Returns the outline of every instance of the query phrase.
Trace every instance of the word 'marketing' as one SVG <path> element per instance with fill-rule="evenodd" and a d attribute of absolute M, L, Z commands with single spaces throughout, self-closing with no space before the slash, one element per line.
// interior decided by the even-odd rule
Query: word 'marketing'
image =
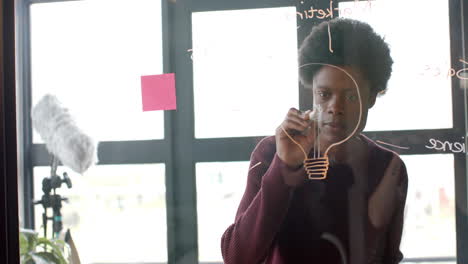
<path fill-rule="evenodd" d="M 338 11 L 339 16 L 343 16 L 350 15 L 356 10 L 356 5 L 358 1 L 355 1 L 355 8 L 348 8 L 350 7 L 342 8 L 333 8 L 333 1 L 330 1 L 329 7 L 325 9 L 315 8 L 311 5 L 310 9 L 304 10 L 301 12 L 296 12 L 297 16 L 302 20 L 307 19 L 317 18 L 318 19 L 332 19 L 334 16 L 334 11 Z M 368 0 L 365 5 L 361 6 L 359 8 L 361 12 L 368 12 L 372 9 L 372 4 L 370 0 Z"/>

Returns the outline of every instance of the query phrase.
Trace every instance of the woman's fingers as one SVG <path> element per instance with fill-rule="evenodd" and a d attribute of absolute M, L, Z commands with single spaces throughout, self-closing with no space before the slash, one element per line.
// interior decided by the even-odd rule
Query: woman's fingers
<path fill-rule="evenodd" d="M 310 124 L 304 117 L 303 113 L 302 113 L 298 110 L 294 108 L 291 108 L 288 113 L 283 123 L 283 127 L 284 126 L 291 126 L 287 128 L 298 130 L 296 131 L 302 132 L 306 130 L 310 125 Z M 284 128 L 287 129 L 286 127 Z"/>
<path fill-rule="evenodd" d="M 302 125 L 294 121 L 290 120 L 285 120 L 282 125 L 283 129 L 286 130 L 287 133 L 291 135 L 297 135 L 302 133 L 305 129 Z"/>
<path fill-rule="evenodd" d="M 316 122 L 309 120 L 310 114 L 313 111 L 309 110 L 302 112 L 292 107 L 288 112 L 281 126 L 290 136 L 301 137 L 297 140 L 305 140 L 304 144 L 305 143 L 309 144 L 315 141 L 315 136 L 318 132 L 317 130 L 317 126 Z M 285 135 L 283 130 L 281 133 L 284 138 Z"/>
<path fill-rule="evenodd" d="M 288 113 L 286 117 L 287 118 L 292 118 L 303 121 L 306 123 L 307 123 L 307 119 L 306 121 L 305 117 L 304 113 L 303 113 L 296 109 L 292 108 Z"/>
<path fill-rule="evenodd" d="M 310 110 L 306 112 L 307 114 L 307 119 L 310 120 L 314 121 L 315 119 L 315 121 L 318 120 L 319 117 L 318 116 L 319 114 L 317 110 L 316 109 L 312 110 L 314 111 Z"/>
<path fill-rule="evenodd" d="M 304 130 L 308 128 L 310 124 L 306 121 L 296 116 L 290 116 L 285 119 L 285 121 L 293 122 L 293 123 L 297 124 L 303 128 L 300 130 Z"/>

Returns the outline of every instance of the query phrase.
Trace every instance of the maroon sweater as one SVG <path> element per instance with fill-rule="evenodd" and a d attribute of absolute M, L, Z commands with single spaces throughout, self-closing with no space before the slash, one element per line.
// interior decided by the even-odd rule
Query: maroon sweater
<path fill-rule="evenodd" d="M 246 188 L 238 209 L 234 223 L 228 227 L 221 239 L 221 249 L 225 264 L 299 264 L 303 263 L 334 264 L 342 263 L 342 258 L 335 244 L 323 238 L 323 234 L 330 234 L 342 243 L 345 252 L 347 263 L 354 264 L 373 263 L 397 263 L 404 257 L 399 249 L 403 224 L 403 216 L 407 190 L 407 175 L 405 167 L 402 168 L 397 192 L 399 193 L 391 220 L 387 226 L 376 228 L 369 220 L 367 209 L 367 202 L 381 179 L 392 157 L 392 152 L 377 145 L 368 138 L 361 136 L 368 144 L 370 154 L 367 180 L 364 187 L 353 192 L 354 178 L 351 169 L 345 165 L 331 165 L 325 180 L 311 180 L 296 188 L 284 184 L 282 174 L 305 174 L 304 168 L 294 170 L 287 166 L 276 154 L 275 138 L 271 136 L 264 139 L 258 144 L 252 153 Z"/>

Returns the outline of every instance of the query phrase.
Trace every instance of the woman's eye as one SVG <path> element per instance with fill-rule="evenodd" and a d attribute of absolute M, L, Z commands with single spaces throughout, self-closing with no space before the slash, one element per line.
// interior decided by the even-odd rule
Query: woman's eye
<path fill-rule="evenodd" d="M 358 96 L 354 94 L 350 95 L 348 95 L 348 100 L 351 101 L 356 101 L 358 98 Z"/>
<path fill-rule="evenodd" d="M 325 97 L 329 96 L 329 93 L 327 92 L 322 91 L 318 91 L 318 95 L 321 97 Z"/>

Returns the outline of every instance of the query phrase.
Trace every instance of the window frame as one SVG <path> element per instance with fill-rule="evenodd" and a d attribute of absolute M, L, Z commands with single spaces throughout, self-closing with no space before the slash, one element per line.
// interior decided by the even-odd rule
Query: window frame
<path fill-rule="evenodd" d="M 0 205 L 0 223 L 2 242 L 0 246 L 0 263 L 19 263 L 19 238 L 18 234 L 19 228 L 18 206 L 17 147 L 16 102 L 16 80 L 15 57 L 15 6 L 14 1 L 0 1 L 0 11 L 1 15 L 0 30 L 0 90 L 0 118 L 2 121 L 0 127 L 0 176 Z"/>

